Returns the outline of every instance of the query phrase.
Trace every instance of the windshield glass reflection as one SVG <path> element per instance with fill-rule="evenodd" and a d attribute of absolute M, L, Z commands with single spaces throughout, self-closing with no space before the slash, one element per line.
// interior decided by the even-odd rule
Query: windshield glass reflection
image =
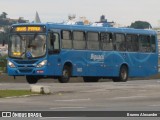
<path fill-rule="evenodd" d="M 46 51 L 46 36 L 44 35 L 35 34 L 33 35 L 23 35 L 17 34 L 15 35 L 11 35 L 10 38 L 10 43 L 9 56 L 19 58 L 35 58 L 40 57 L 45 55 Z"/>

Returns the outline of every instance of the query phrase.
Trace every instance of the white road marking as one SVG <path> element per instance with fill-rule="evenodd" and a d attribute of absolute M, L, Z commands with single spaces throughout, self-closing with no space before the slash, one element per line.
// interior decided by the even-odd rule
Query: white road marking
<path fill-rule="evenodd" d="M 9 99 L 13 98 L 17 98 L 17 96 L 13 96 L 11 97 L 5 97 L 3 98 Z"/>
<path fill-rule="evenodd" d="M 7 99 L 18 98 L 23 98 L 33 96 L 39 96 L 41 94 L 30 94 L 32 95 L 27 95 L 17 96 L 5 97 L 3 97 Z"/>
<path fill-rule="evenodd" d="M 101 88 L 101 89 L 92 90 L 82 91 L 80 92 L 85 93 L 90 93 L 101 92 L 105 92 L 106 90 Z"/>
<path fill-rule="evenodd" d="M 127 97 L 120 97 L 110 98 L 113 99 L 128 99 L 139 98 L 143 98 L 148 96 L 129 96 Z"/>
<path fill-rule="evenodd" d="M 88 98 L 86 99 L 74 99 L 62 100 L 56 100 L 54 101 L 61 102 L 71 102 L 84 101 L 90 101 L 92 99 Z"/>
<path fill-rule="evenodd" d="M 55 108 L 50 108 L 51 110 L 60 109 L 82 109 L 87 107 L 53 107 Z"/>
<path fill-rule="evenodd" d="M 160 103 L 159 105 L 149 105 L 147 106 L 156 107 L 160 107 Z"/>

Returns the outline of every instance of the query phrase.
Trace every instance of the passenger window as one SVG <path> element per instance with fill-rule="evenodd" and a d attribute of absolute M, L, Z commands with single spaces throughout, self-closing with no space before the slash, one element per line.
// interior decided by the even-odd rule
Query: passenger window
<path fill-rule="evenodd" d="M 102 50 L 113 50 L 113 44 L 112 40 L 113 42 L 113 37 L 111 33 L 101 33 L 100 37 L 101 39 L 101 44 Z"/>
<path fill-rule="evenodd" d="M 95 32 L 88 32 L 87 35 L 87 48 L 91 50 L 99 50 L 100 45 L 98 44 L 100 44 L 99 39 L 99 34 Z"/>
<path fill-rule="evenodd" d="M 144 35 L 140 35 L 139 38 L 139 48 L 141 52 L 150 52 L 151 51 L 150 42 L 150 36 Z"/>
<path fill-rule="evenodd" d="M 80 31 L 73 31 L 73 48 L 76 49 L 85 49 L 86 47 L 85 34 L 84 32 Z"/>
<path fill-rule="evenodd" d="M 62 33 L 62 39 L 66 40 L 70 40 L 71 38 L 71 32 L 66 30 L 63 30 Z"/>
<path fill-rule="evenodd" d="M 125 51 L 126 49 L 125 35 L 123 34 L 115 34 L 115 38 L 116 42 L 115 40 L 116 44 L 116 50 L 121 51 Z"/>
<path fill-rule="evenodd" d="M 72 43 L 71 32 L 66 30 L 64 30 L 61 32 L 62 36 L 62 48 L 67 49 L 71 49 L 72 47 Z"/>
<path fill-rule="evenodd" d="M 151 36 L 151 52 L 156 52 L 156 41 L 155 36 Z"/>
<path fill-rule="evenodd" d="M 139 47 L 138 49 L 138 36 L 136 35 L 126 35 L 126 43 L 127 51 L 134 52 L 138 51 Z"/>

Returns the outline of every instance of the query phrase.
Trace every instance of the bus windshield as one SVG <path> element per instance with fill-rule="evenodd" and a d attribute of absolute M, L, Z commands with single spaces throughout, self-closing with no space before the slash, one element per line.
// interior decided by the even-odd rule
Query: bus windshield
<path fill-rule="evenodd" d="M 46 52 L 46 37 L 45 35 L 41 35 L 36 33 L 31 35 L 18 34 L 14 34 L 10 36 L 10 40 L 9 55 L 10 57 L 19 58 L 35 58 L 44 56 Z"/>

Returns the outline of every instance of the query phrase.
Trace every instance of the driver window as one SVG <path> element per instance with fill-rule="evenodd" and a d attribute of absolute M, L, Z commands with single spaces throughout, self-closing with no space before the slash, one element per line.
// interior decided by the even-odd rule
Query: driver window
<path fill-rule="evenodd" d="M 59 43 L 59 34 L 57 33 L 50 33 L 48 37 L 49 37 L 49 42 L 48 46 L 49 50 L 53 51 L 53 50 L 57 49 L 56 50 L 60 48 Z"/>
<path fill-rule="evenodd" d="M 53 45 L 51 39 L 51 32 L 48 36 L 48 49 L 52 51 L 53 51 Z"/>
<path fill-rule="evenodd" d="M 54 41 L 54 49 L 59 49 L 59 35 L 56 33 L 53 34 L 55 40 Z"/>

